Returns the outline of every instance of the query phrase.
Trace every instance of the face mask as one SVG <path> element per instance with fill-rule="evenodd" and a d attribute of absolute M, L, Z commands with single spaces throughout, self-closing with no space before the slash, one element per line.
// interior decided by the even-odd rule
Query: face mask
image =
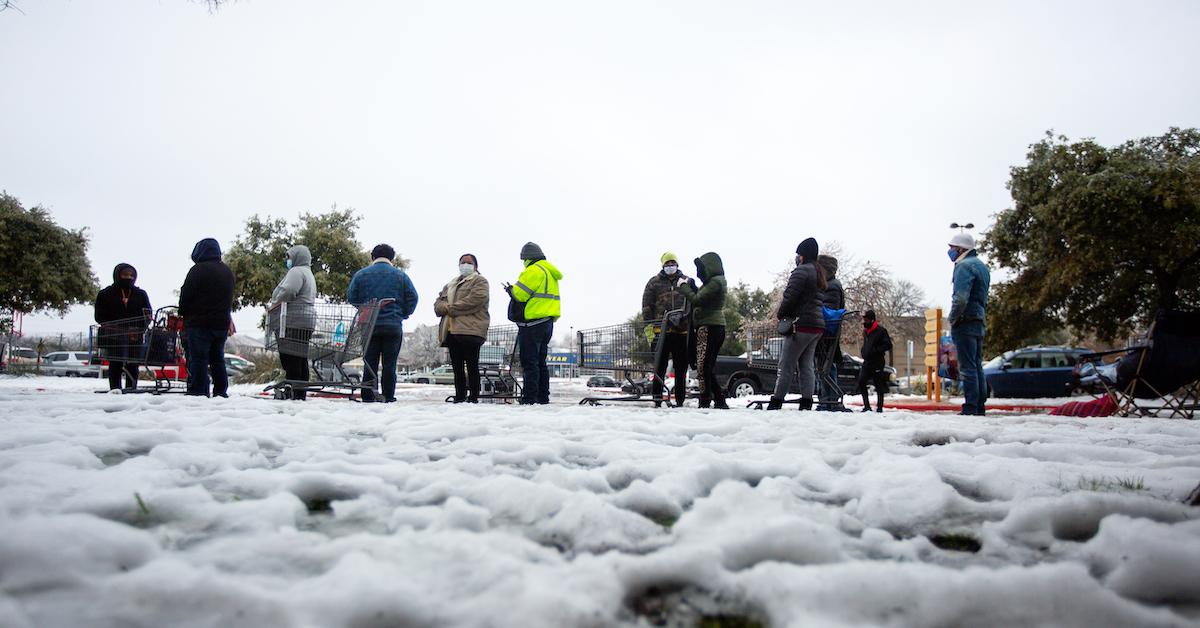
<path fill-rule="evenodd" d="M 864 329 L 870 329 L 873 324 L 873 321 L 864 321 L 863 324 Z"/>
<path fill-rule="evenodd" d="M 293 266 L 293 262 L 290 258 L 285 261 L 285 265 L 287 269 L 291 269 Z"/>
<path fill-rule="evenodd" d="M 668 275 L 672 275 L 678 272 L 678 265 L 667 265 L 663 267 L 663 271 Z"/>
<path fill-rule="evenodd" d="M 952 262 L 957 261 L 961 253 L 955 248 L 950 248 L 948 251 L 948 257 Z"/>
<path fill-rule="evenodd" d="M 460 263 L 459 266 L 460 274 L 463 276 L 469 276 L 475 272 L 475 268 L 474 264 L 466 263 Z"/>
<path fill-rule="evenodd" d="M 127 288 L 132 287 L 134 283 L 134 279 L 131 277 L 120 277 L 117 282 L 119 286 Z"/>

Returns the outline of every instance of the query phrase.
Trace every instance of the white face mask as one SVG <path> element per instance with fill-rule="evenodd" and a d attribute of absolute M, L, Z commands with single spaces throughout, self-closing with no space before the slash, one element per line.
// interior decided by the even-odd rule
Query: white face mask
<path fill-rule="evenodd" d="M 460 274 L 463 276 L 469 276 L 475 272 L 475 265 L 468 263 L 460 263 L 459 266 Z"/>
<path fill-rule="evenodd" d="M 672 275 L 678 272 L 678 266 L 671 264 L 672 265 L 667 265 L 663 267 L 663 271 L 668 275 Z"/>

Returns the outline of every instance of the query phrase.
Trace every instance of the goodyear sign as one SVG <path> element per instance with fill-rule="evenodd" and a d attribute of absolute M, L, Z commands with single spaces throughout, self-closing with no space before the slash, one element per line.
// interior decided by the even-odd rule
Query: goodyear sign
<path fill-rule="evenodd" d="M 572 365 L 576 364 L 576 355 L 573 353 L 550 353 L 547 357 L 547 361 L 548 365 Z"/>

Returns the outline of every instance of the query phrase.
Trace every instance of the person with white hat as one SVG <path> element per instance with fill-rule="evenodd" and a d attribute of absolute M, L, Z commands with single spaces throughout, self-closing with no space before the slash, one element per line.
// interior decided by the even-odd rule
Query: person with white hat
<path fill-rule="evenodd" d="M 951 336 L 956 348 L 961 379 L 965 398 L 961 414 L 984 416 L 988 391 L 982 365 L 986 312 L 990 283 L 990 272 L 984 262 L 977 257 L 975 238 L 964 232 L 960 232 L 950 239 L 948 255 L 954 265 L 952 302 L 949 314 Z"/>

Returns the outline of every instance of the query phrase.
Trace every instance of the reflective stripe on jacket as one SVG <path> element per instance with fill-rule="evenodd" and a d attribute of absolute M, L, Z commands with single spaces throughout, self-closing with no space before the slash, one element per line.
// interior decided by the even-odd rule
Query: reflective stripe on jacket
<path fill-rule="evenodd" d="M 542 319 L 557 319 L 561 316 L 559 282 L 564 276 L 555 266 L 546 260 L 542 259 L 528 265 L 512 287 L 512 296 L 515 300 L 524 304 L 524 318 L 526 322 L 533 322 Z"/>

